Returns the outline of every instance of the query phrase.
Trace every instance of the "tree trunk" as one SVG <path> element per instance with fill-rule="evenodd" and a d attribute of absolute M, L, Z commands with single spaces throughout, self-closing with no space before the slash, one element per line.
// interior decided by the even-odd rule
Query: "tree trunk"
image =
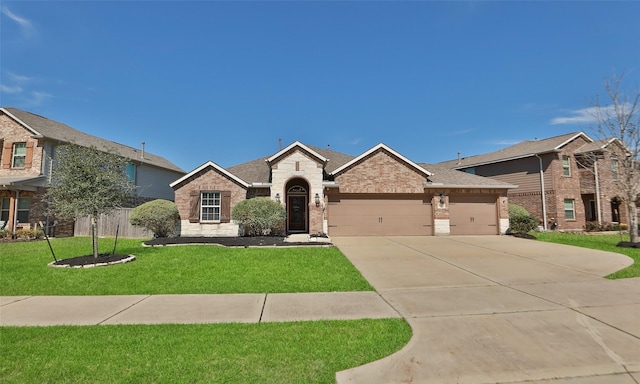
<path fill-rule="evenodd" d="M 97 224 L 96 215 L 91 215 L 90 221 L 91 223 L 92 234 L 93 254 L 94 258 L 97 259 L 99 254 L 98 249 L 98 231 Z"/>
<path fill-rule="evenodd" d="M 638 242 L 638 209 L 633 200 L 627 204 L 628 208 L 629 220 L 629 224 L 630 242 Z"/>

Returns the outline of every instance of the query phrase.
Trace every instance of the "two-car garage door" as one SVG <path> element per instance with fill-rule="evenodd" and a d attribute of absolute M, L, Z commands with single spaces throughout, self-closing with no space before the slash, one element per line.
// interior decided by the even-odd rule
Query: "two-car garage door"
<path fill-rule="evenodd" d="M 433 210 L 431 202 L 431 196 L 421 195 L 402 195 L 396 196 L 382 195 L 374 197 L 359 195 L 338 195 L 329 197 L 328 216 L 329 236 L 396 236 L 433 235 Z M 451 235 L 493 235 L 498 234 L 498 224 L 496 205 L 496 196 L 450 195 L 449 200 L 449 222 Z"/>
<path fill-rule="evenodd" d="M 381 196 L 377 197 L 349 196 L 342 195 L 338 197 L 330 197 L 328 209 L 329 223 L 329 232 L 331 236 L 370 236 L 433 235 L 432 222 L 433 224 L 431 198 L 426 196 Z"/>

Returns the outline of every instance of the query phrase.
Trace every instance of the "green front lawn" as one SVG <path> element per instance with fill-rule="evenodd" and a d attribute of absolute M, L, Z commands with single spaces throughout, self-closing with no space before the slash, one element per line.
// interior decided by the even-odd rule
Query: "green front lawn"
<path fill-rule="evenodd" d="M 640 277 L 640 249 L 636 248 L 625 248 L 615 246 L 621 241 L 628 241 L 628 234 L 623 237 L 618 233 L 610 234 L 597 234 L 591 235 L 579 233 L 545 232 L 537 233 L 531 233 L 539 240 L 549 242 L 576 246 L 618 253 L 626 255 L 632 258 L 635 262 L 631 266 L 606 276 L 606 278 L 613 279 Z"/>
<path fill-rule="evenodd" d="M 403 319 L 386 319 L 382 320 L 334 321 L 282 323 L 196 325 L 141 325 L 62 327 L 0 327 L 0 382 L 7 384 L 16 383 L 335 383 L 335 372 L 367 363 L 391 354 L 404 346 L 411 337 L 411 329 Z"/>
<path fill-rule="evenodd" d="M 68 268 L 54 268 L 46 265 L 53 260 L 46 241 L 20 242 L 0 244 L 0 295 L 94 295 L 259 293 L 353 291 L 374 290 L 336 247 L 236 248 L 226 248 L 212 245 L 173 246 L 169 247 L 142 247 L 142 240 L 120 239 L 115 253 L 134 254 L 137 260 L 126 264 L 82 269 Z M 51 243 L 58 260 L 83 255 L 91 254 L 91 238 L 70 238 L 52 239 Z M 111 252 L 113 248 L 113 239 L 100 239 L 100 252 Z"/>
<path fill-rule="evenodd" d="M 0 327 L 0 382 L 5 383 L 258 383 L 334 383 L 337 371 L 361 365 L 389 355 L 402 348 L 411 337 L 411 329 L 404 319 L 365 320 L 243 324 L 75 326 L 35 327 Z M 136 254 L 136 261 L 121 265 L 83 269 L 53 268 L 46 265 L 53 260 L 46 242 L 0 243 L 0 295 L 76 295 L 313 292 L 373 290 L 369 284 L 336 247 L 257 248 L 224 248 L 215 246 L 141 247 L 142 240 L 121 239 L 116 253 Z M 87 238 L 52 239 L 57 258 L 62 259 L 91 253 L 91 240 Z M 100 239 L 101 252 L 109 252 L 113 246 L 113 239 Z"/>

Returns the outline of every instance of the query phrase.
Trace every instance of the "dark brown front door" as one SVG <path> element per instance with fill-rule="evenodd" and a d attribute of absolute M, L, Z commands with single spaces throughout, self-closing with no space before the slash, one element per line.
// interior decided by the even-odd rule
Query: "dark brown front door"
<path fill-rule="evenodd" d="M 288 228 L 289 232 L 307 232 L 307 196 L 289 196 L 288 199 L 287 209 L 288 211 Z"/>

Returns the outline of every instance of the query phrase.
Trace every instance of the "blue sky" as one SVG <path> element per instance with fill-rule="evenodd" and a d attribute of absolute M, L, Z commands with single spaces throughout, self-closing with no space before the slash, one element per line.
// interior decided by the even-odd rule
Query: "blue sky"
<path fill-rule="evenodd" d="M 382 142 L 416 162 L 436 162 L 493 151 L 522 140 L 543 138 L 580 130 L 590 133 L 591 124 L 582 113 L 603 90 L 602 79 L 626 71 L 625 83 L 636 89 L 640 84 L 640 1 L 567 2 L 303 1 L 83 1 L 2 1 L 0 19 L 0 104 L 33 112 L 101 137 L 135 147 L 146 141 L 146 150 L 161 155 L 189 172 L 209 159 L 225 167 L 277 153 L 279 138 L 285 146 L 295 141 L 357 155 Z"/>

